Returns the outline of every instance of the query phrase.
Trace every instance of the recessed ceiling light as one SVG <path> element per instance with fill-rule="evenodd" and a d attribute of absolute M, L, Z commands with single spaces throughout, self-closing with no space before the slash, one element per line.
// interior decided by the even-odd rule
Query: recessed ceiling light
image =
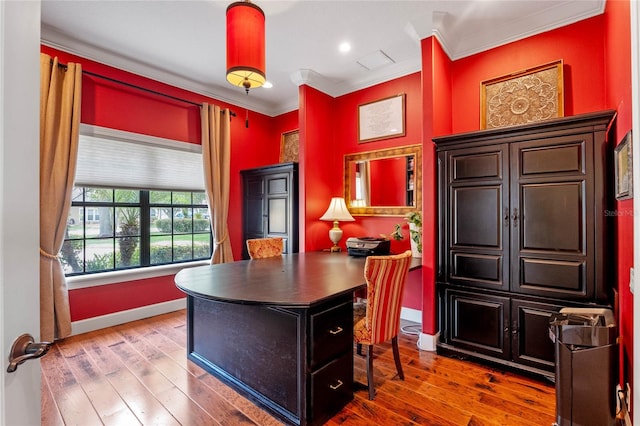
<path fill-rule="evenodd" d="M 273 86 L 273 84 L 269 81 L 265 81 L 265 82 L 262 87 L 266 88 L 269 89 L 267 88 L 272 88 Z"/>
<path fill-rule="evenodd" d="M 351 50 L 351 46 L 350 43 L 346 42 L 342 42 L 339 46 L 339 48 L 340 52 L 345 53 L 350 51 Z"/>

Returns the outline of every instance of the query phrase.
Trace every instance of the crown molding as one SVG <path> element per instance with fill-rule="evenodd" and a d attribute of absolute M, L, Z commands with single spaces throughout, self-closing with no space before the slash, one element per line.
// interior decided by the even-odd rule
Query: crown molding
<path fill-rule="evenodd" d="M 196 81 L 174 74 L 165 70 L 121 55 L 72 38 L 44 24 L 41 31 L 41 44 L 115 68 L 198 94 L 220 101 L 267 115 L 274 116 L 273 109 L 268 107 L 254 98 L 247 97 L 244 91 L 235 93 L 230 89 L 205 85 Z"/>
<path fill-rule="evenodd" d="M 415 58 L 386 66 L 374 71 L 369 71 L 361 78 L 337 83 L 310 69 L 302 69 L 292 73 L 290 77 L 292 82 L 298 86 L 305 84 L 323 92 L 333 97 L 337 97 L 397 78 L 421 71 L 421 58 Z"/>
<path fill-rule="evenodd" d="M 582 1 L 564 2 L 553 5 L 540 12 L 523 16 L 519 19 L 505 22 L 501 25 L 482 29 L 482 33 L 471 33 L 462 37 L 451 29 L 451 20 L 444 14 L 434 21 L 432 34 L 438 38 L 443 49 L 451 60 L 456 60 L 536 35 L 584 20 L 602 14 L 605 7 L 605 0 L 580 0 Z M 549 23 L 543 25 L 539 25 L 532 28 L 524 23 L 533 21 Z M 579 12 L 575 11 L 579 7 L 583 7 Z"/>

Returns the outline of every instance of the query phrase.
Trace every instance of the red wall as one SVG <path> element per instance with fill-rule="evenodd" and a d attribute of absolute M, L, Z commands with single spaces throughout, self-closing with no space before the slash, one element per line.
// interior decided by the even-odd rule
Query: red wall
<path fill-rule="evenodd" d="M 241 233 L 241 184 L 239 171 L 243 169 L 278 163 L 281 129 L 292 129 L 297 127 L 297 114 L 288 114 L 275 121 L 269 117 L 249 110 L 249 128 L 245 126 L 246 110 L 223 102 L 129 73 L 45 46 L 41 46 L 42 52 L 59 58 L 62 63 L 73 62 L 80 63 L 84 70 L 144 88 L 197 103 L 207 102 L 231 109 L 237 116 L 231 121 L 231 166 L 229 232 L 235 258 L 240 258 L 243 241 Z M 84 73 L 83 80 L 81 122 L 88 124 L 200 144 L 200 107 L 192 105 L 132 88 Z M 72 322 L 79 320 L 184 297 L 176 288 L 171 275 L 150 279 L 129 281 L 113 285 L 75 289 L 69 292 Z"/>
<path fill-rule="evenodd" d="M 451 78 L 452 132 L 456 133 L 480 129 L 480 83 L 486 80 L 554 61 L 560 59 L 564 60 L 564 114 L 568 116 L 605 109 L 605 89 L 604 26 L 604 19 L 602 15 L 567 26 L 468 57 L 454 61 L 451 66 Z"/>
<path fill-rule="evenodd" d="M 69 300 L 72 315 L 71 320 L 76 321 L 140 307 L 170 301 L 184 297 L 184 293 L 177 289 L 174 283 L 174 275 L 166 276 L 91 287 L 69 291 Z"/>
<path fill-rule="evenodd" d="M 421 80 L 420 73 L 415 73 L 335 98 L 333 116 L 333 127 L 340 130 L 336 134 L 335 151 L 331 160 L 337 176 L 334 182 L 336 195 L 343 196 L 343 173 L 344 155 L 387 148 L 410 145 L 422 144 L 421 87 Z M 405 135 L 393 138 L 364 143 L 358 143 L 358 117 L 357 113 L 359 105 L 368 103 L 400 94 L 405 93 Z M 381 234 L 389 234 L 394 230 L 395 223 L 402 223 L 405 239 L 400 241 L 392 240 L 392 252 L 399 252 L 409 249 L 408 228 L 403 217 L 397 217 L 355 216 L 356 221 L 341 226 L 344 232 L 343 243 L 349 236 L 377 236 Z M 323 232 L 328 232 L 328 225 Z"/>
<path fill-rule="evenodd" d="M 299 112 L 296 110 L 272 118 L 273 134 L 277 137 L 282 134 L 297 130 L 299 129 L 298 122 Z"/>
<path fill-rule="evenodd" d="M 422 273 L 421 269 L 409 271 L 403 294 L 402 306 L 408 308 L 420 311 L 422 311 Z"/>
<path fill-rule="evenodd" d="M 335 158 L 336 154 L 336 143 L 334 139 L 335 118 L 334 107 L 334 98 L 306 85 L 302 85 L 299 89 L 299 121 L 300 128 L 299 153 L 300 157 L 299 168 L 299 204 L 300 208 L 299 223 L 300 251 L 308 251 L 321 250 L 332 245 L 328 238 L 328 231 L 331 226 L 331 222 L 323 222 L 319 220 L 326 210 L 332 197 L 342 196 L 342 173 Z M 344 223 L 340 226 L 346 234 L 350 223 Z M 346 238 L 342 238 L 343 245 Z"/>
<path fill-rule="evenodd" d="M 422 96 L 424 144 L 423 151 L 423 230 L 431 229 L 435 232 L 423 232 L 423 265 L 422 324 L 423 332 L 434 336 L 438 332 L 435 277 L 436 273 L 436 249 L 438 229 L 437 222 L 436 174 L 437 170 L 435 147 L 432 141 L 433 135 L 451 134 L 452 112 L 452 105 L 451 62 L 438 41 L 434 36 L 423 40 L 421 44 L 422 52 Z"/>
<path fill-rule="evenodd" d="M 605 38 L 605 62 L 606 103 L 608 108 L 616 109 L 618 113 L 615 128 L 615 139 L 611 145 L 617 145 L 632 128 L 631 93 L 631 57 L 630 34 L 630 9 L 628 0 L 608 0 L 606 6 L 606 12 L 604 16 Z M 616 201 L 615 209 L 617 213 L 613 217 L 615 224 L 615 250 L 617 262 L 615 268 L 618 293 L 618 321 L 620 338 L 620 383 L 633 383 L 633 296 L 629 288 L 629 271 L 633 264 L 633 200 Z"/>

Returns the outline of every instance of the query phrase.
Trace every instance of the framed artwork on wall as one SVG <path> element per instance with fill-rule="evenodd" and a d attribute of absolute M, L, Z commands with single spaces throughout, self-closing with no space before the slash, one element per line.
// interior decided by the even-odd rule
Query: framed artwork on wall
<path fill-rule="evenodd" d="M 563 117 L 564 113 L 563 94 L 563 60 L 558 60 L 553 62 L 481 82 L 480 93 L 480 129 L 486 129 L 499 128 Z"/>
<path fill-rule="evenodd" d="M 299 162 L 299 133 L 298 129 L 293 131 L 283 133 L 281 137 L 280 154 L 280 163 L 291 162 Z"/>
<path fill-rule="evenodd" d="M 632 131 L 629 131 L 619 145 L 615 148 L 614 153 L 615 181 L 615 196 L 617 200 L 633 199 L 633 186 L 632 163 Z"/>
<path fill-rule="evenodd" d="M 358 142 L 360 143 L 401 136 L 405 136 L 405 94 L 398 94 L 398 95 L 365 104 L 359 105 L 358 110 Z"/>

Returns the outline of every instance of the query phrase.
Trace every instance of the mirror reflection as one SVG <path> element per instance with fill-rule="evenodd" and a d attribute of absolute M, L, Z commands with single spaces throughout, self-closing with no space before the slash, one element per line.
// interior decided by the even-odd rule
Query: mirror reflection
<path fill-rule="evenodd" d="M 351 214 L 360 215 L 403 215 L 410 211 L 414 211 L 421 203 L 421 175 L 421 145 L 416 145 L 345 155 L 345 197 Z"/>

